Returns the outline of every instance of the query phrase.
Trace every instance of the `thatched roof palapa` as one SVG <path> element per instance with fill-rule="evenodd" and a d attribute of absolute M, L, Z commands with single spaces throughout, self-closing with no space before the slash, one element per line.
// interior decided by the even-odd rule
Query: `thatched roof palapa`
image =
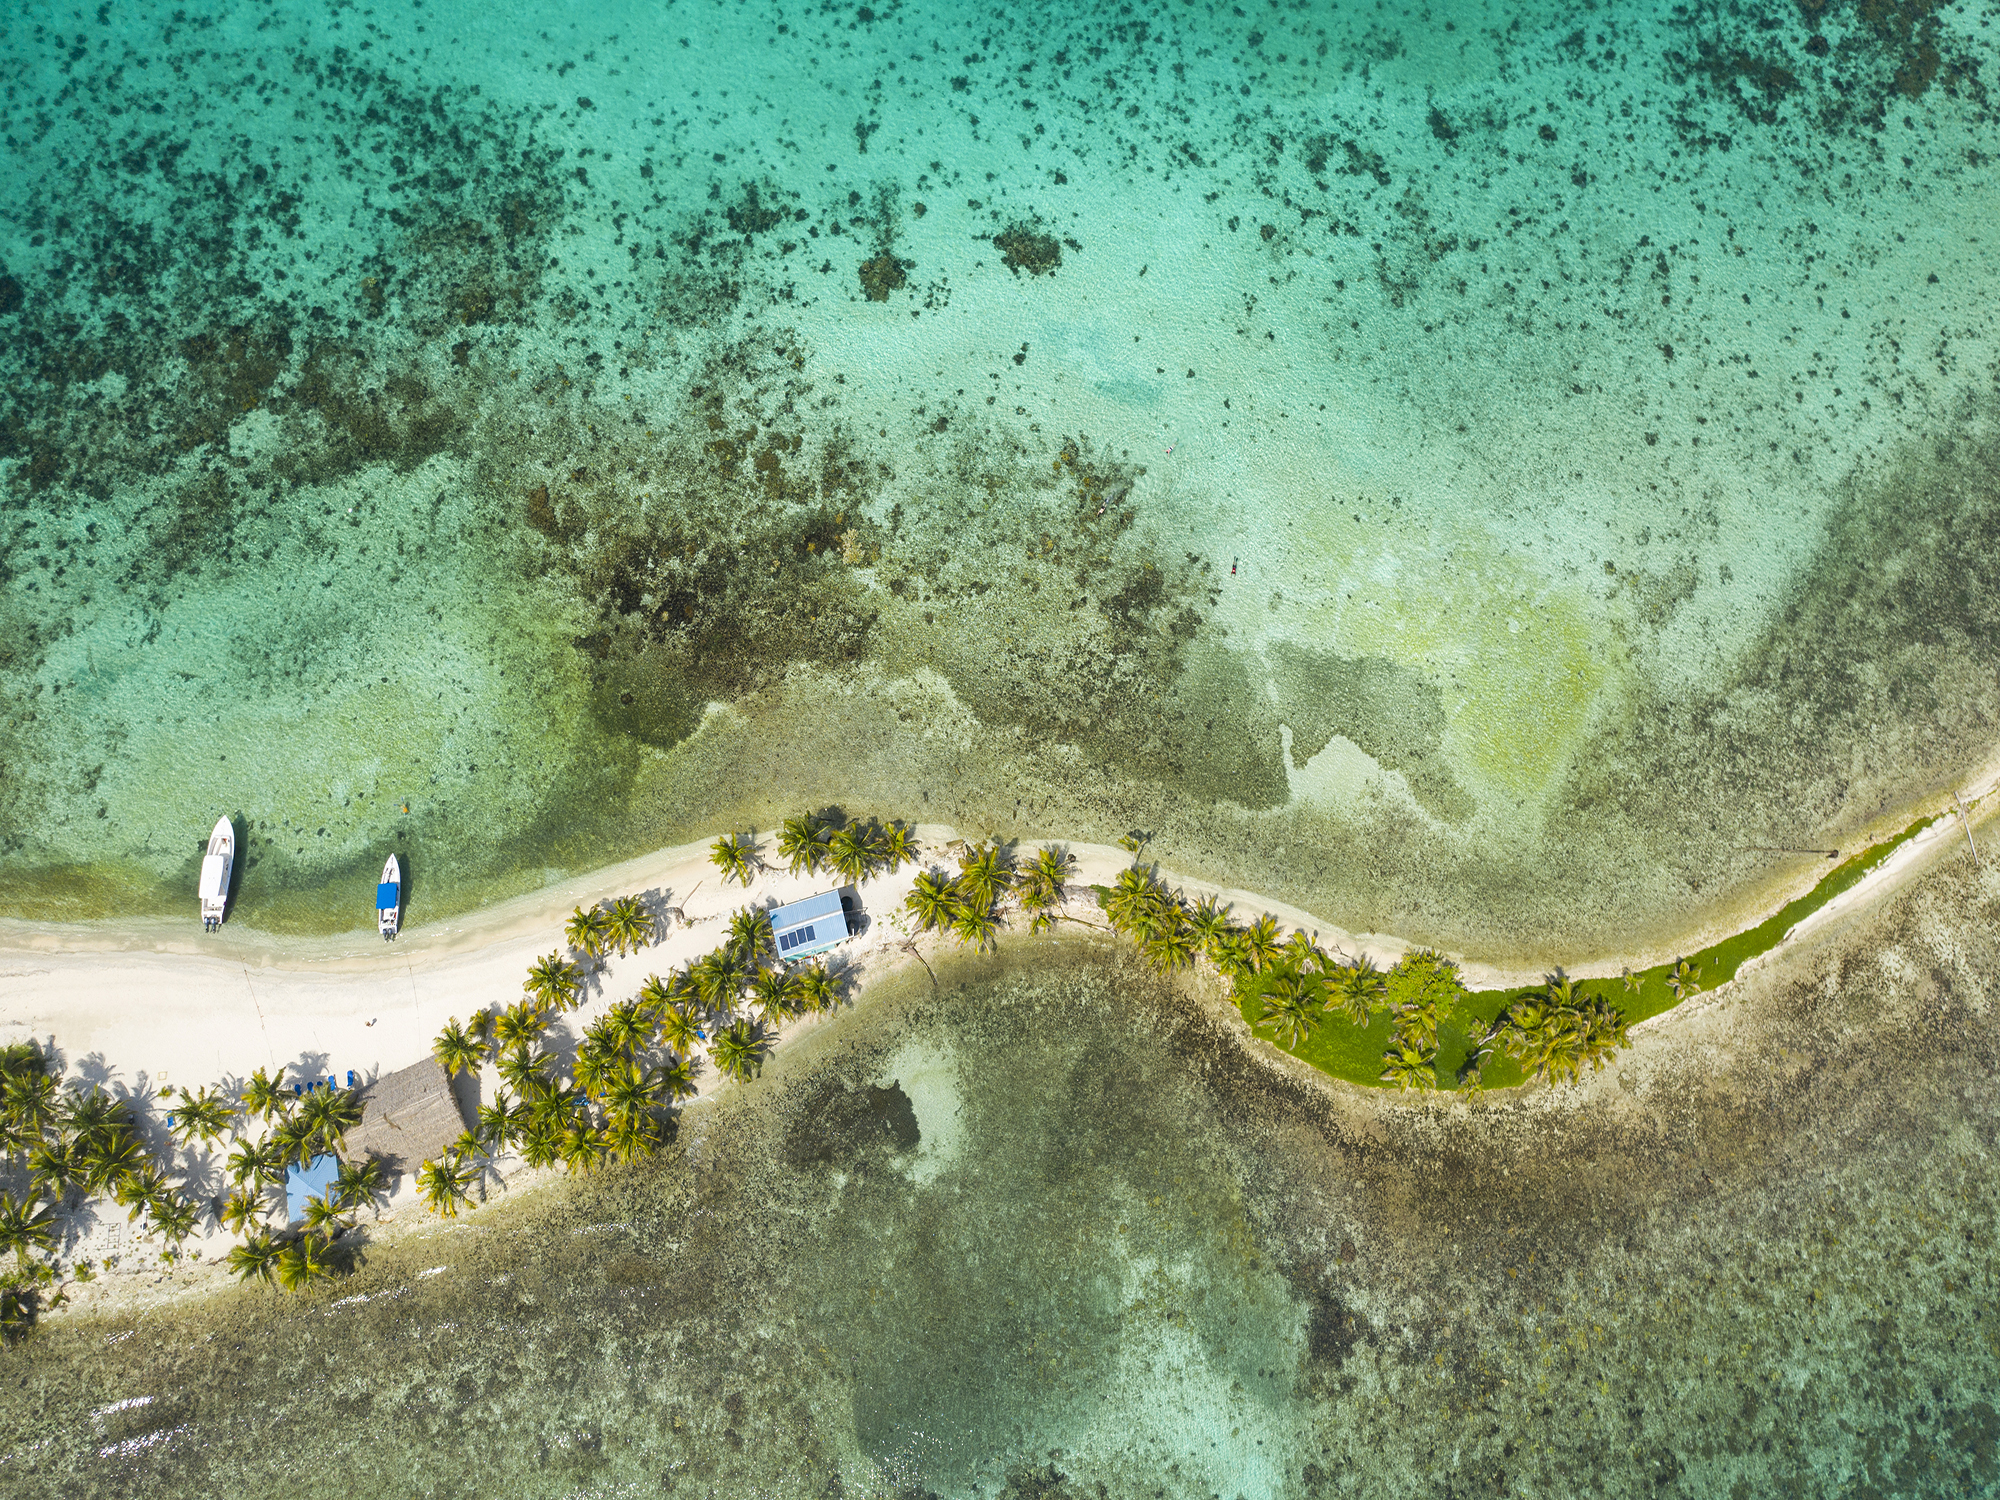
<path fill-rule="evenodd" d="M 358 1160 L 376 1154 L 393 1170 L 412 1171 L 424 1161 L 438 1156 L 468 1127 L 448 1076 L 434 1058 L 427 1057 L 411 1066 L 383 1076 L 362 1090 L 363 1113 L 360 1124 L 347 1134 L 343 1155 Z"/>

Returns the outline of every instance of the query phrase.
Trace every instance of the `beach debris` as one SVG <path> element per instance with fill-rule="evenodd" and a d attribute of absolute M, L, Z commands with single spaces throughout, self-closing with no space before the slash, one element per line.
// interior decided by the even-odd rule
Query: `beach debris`
<path fill-rule="evenodd" d="M 1981 864 L 1970 826 L 1969 814 L 1955 789 L 1952 794 L 1955 806 L 1976 865 Z"/>

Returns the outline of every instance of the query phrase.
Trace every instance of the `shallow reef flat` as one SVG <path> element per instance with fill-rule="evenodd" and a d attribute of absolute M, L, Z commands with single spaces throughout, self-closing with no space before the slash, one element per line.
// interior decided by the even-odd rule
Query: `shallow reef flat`
<path fill-rule="evenodd" d="M 1144 827 L 1173 864 L 1375 927 L 1518 963 L 1680 931 L 1798 873 L 1757 846 L 1854 845 L 1983 753 L 1995 715 L 1994 133 L 1978 9 L 1791 5 L 1718 18 L 1641 6 L 1277 12 L 833 7 L 781 19 L 729 9 L 524 27 L 506 11 L 445 4 L 375 15 L 135 4 L 93 17 L 31 4 L 5 19 L 0 277 L 0 908 L 43 918 L 179 908 L 216 811 L 237 816 L 247 855 L 239 912 L 279 931 L 341 930 L 387 843 L 405 851 L 415 922 L 804 800 L 1101 841 Z"/>
<path fill-rule="evenodd" d="M 2000 1340 L 1992 1309 L 1994 1059 L 1982 1000 L 2000 980 L 1987 931 L 2000 914 L 2000 878 L 1960 860 L 1684 1013 L 1585 1089 L 1416 1106 L 1278 1069 L 1209 994 L 1173 987 L 1095 938 L 1043 939 L 875 987 L 844 1022 L 775 1057 L 760 1082 L 688 1109 L 662 1156 L 490 1205 L 465 1222 L 379 1244 L 335 1289 L 293 1297 L 245 1290 L 111 1318 L 56 1317 L 8 1355 L 34 1377 L 0 1384 L 0 1443 L 12 1494 L 263 1493 L 286 1474 L 338 1471 L 356 1494 L 710 1493 L 1082 1497 L 1627 1493 L 1968 1495 L 1995 1484 Z"/>

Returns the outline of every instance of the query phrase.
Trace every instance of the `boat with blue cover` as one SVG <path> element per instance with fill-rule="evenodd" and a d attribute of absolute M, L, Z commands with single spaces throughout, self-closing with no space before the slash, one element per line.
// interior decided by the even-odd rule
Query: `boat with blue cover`
<path fill-rule="evenodd" d="M 376 900 L 379 930 L 386 941 L 395 939 L 399 926 L 401 899 L 401 878 L 398 858 L 392 854 L 385 863 L 377 889 Z"/>
<path fill-rule="evenodd" d="M 198 886 L 200 909 L 205 932 L 219 929 L 225 916 L 234 855 L 234 830 L 230 818 L 225 815 L 214 826 L 202 860 Z"/>

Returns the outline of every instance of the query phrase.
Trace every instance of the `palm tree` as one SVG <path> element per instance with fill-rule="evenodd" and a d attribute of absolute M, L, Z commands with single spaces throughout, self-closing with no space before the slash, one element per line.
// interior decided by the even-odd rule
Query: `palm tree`
<path fill-rule="evenodd" d="M 306 1229 L 315 1232 L 336 1234 L 348 1227 L 342 1216 L 345 1207 L 330 1196 L 315 1195 L 307 1199 L 302 1216 Z"/>
<path fill-rule="evenodd" d="M 743 1083 L 760 1073 L 765 1049 L 761 1035 L 746 1021 L 739 1021 L 718 1033 L 711 1044 L 711 1057 L 720 1072 Z"/>
<path fill-rule="evenodd" d="M 496 1066 L 502 1080 L 513 1088 L 518 1095 L 527 1098 L 546 1088 L 549 1083 L 546 1058 L 525 1048 L 505 1053 Z"/>
<path fill-rule="evenodd" d="M 520 1147 L 524 1163 L 531 1168 L 548 1168 L 561 1161 L 561 1128 L 551 1126 L 546 1120 L 536 1120 L 531 1122 L 522 1133 Z"/>
<path fill-rule="evenodd" d="M 940 873 L 926 872 L 917 876 L 905 901 L 905 907 L 917 920 L 922 931 L 930 931 L 951 927 L 956 917 L 959 905 L 959 896 L 952 883 Z"/>
<path fill-rule="evenodd" d="M 1353 1024 L 1366 1027 L 1373 1009 L 1386 991 L 1386 978 L 1376 968 L 1372 959 L 1364 952 L 1337 968 L 1327 1003 L 1329 1009 L 1338 1007 Z"/>
<path fill-rule="evenodd" d="M 1403 1089 L 1434 1090 L 1438 1087 L 1435 1069 L 1436 1061 L 1436 1048 L 1421 1048 L 1412 1043 L 1406 1042 L 1392 1047 L 1384 1055 L 1385 1067 L 1381 1075 L 1382 1080 Z"/>
<path fill-rule="evenodd" d="M 536 960 L 529 970 L 523 989 L 546 1009 L 563 1010 L 574 1000 L 583 977 L 580 969 L 556 951 Z"/>
<path fill-rule="evenodd" d="M 591 1098 L 598 1098 L 615 1071 L 623 1061 L 619 1054 L 587 1041 L 577 1049 L 571 1073 L 576 1084 Z"/>
<path fill-rule="evenodd" d="M 636 896 L 624 896 L 613 899 L 607 913 L 607 937 L 621 957 L 629 950 L 635 952 L 652 940 L 655 934 L 654 919 Z"/>
<path fill-rule="evenodd" d="M 875 843 L 875 855 L 892 874 L 904 865 L 915 863 L 919 856 L 918 844 L 913 830 L 905 823 L 897 821 L 888 825 Z"/>
<path fill-rule="evenodd" d="M 656 1152 L 663 1139 L 663 1132 L 657 1120 L 648 1113 L 613 1116 L 603 1137 L 603 1144 L 608 1154 L 621 1161 L 631 1161 Z"/>
<path fill-rule="evenodd" d="M 753 968 L 774 954 L 775 938 L 768 913 L 758 908 L 744 907 L 736 910 L 731 916 L 724 948 L 743 964 Z"/>
<path fill-rule="evenodd" d="M 774 1029 L 791 1019 L 794 1000 L 794 987 L 788 974 L 782 970 L 767 970 L 759 973 L 751 980 L 750 993 L 764 1027 Z"/>
<path fill-rule="evenodd" d="M 335 1200 L 346 1208 L 358 1207 L 370 1202 L 381 1189 L 384 1169 L 381 1158 L 371 1155 L 365 1158 L 344 1160 L 338 1169 L 332 1190 Z"/>
<path fill-rule="evenodd" d="M 492 1026 L 494 1043 L 503 1055 L 525 1053 L 541 1038 L 548 1020 L 533 1004 L 524 1000 L 502 1010 L 495 1016 Z"/>
<path fill-rule="evenodd" d="M 28 1148 L 27 1165 L 33 1190 L 60 1201 L 83 1174 L 84 1169 L 73 1143 L 58 1134 L 39 1139 Z"/>
<path fill-rule="evenodd" d="M 1322 1014 L 1318 982 L 1296 972 L 1280 975 L 1263 995 L 1260 1024 L 1270 1024 L 1292 1050 L 1296 1050 L 1317 1025 Z"/>
<path fill-rule="evenodd" d="M 122 1124 L 89 1137 L 78 1137 L 84 1185 L 89 1192 L 98 1193 L 109 1190 L 144 1167 L 148 1157 L 129 1124 Z"/>
<path fill-rule="evenodd" d="M 346 1132 L 359 1124 L 363 1108 L 355 1091 L 325 1088 L 312 1090 L 300 1104 L 297 1117 L 312 1128 L 316 1150 L 337 1152 L 343 1143 Z"/>
<path fill-rule="evenodd" d="M 250 1226 L 261 1222 L 264 1211 L 261 1194 L 239 1187 L 226 1196 L 218 1215 L 220 1223 L 233 1233 L 243 1233 Z"/>
<path fill-rule="evenodd" d="M 874 864 L 873 848 L 865 833 L 853 824 L 832 831 L 827 841 L 827 860 L 838 874 L 851 881 L 859 882 L 867 877 Z"/>
<path fill-rule="evenodd" d="M 587 1122 L 576 1122 L 563 1131 L 558 1144 L 560 1157 L 566 1168 L 572 1172 L 587 1175 L 603 1162 L 607 1145 L 605 1134 Z"/>
<path fill-rule="evenodd" d="M 287 1244 L 277 1253 L 275 1273 L 278 1284 L 286 1290 L 296 1292 L 334 1275 L 334 1269 L 327 1240 L 318 1234 L 307 1233 Z"/>
<path fill-rule="evenodd" d="M 687 1059 L 676 1053 L 657 1070 L 661 1091 L 669 1101 L 677 1101 L 692 1096 L 696 1091 L 691 1067 Z"/>
<path fill-rule="evenodd" d="M 483 1049 L 456 1017 L 452 1017 L 434 1041 L 433 1056 L 448 1074 L 476 1072 L 483 1062 Z"/>
<path fill-rule="evenodd" d="M 244 1082 L 241 1095 L 243 1110 L 267 1121 L 282 1108 L 283 1095 L 280 1082 L 270 1076 L 264 1068 L 260 1067 Z"/>
<path fill-rule="evenodd" d="M 959 858 L 960 874 L 955 881 L 962 898 L 972 905 L 983 901 L 989 907 L 1002 897 L 1012 884 L 1013 876 L 1000 849 L 991 843 L 970 846 Z"/>
<path fill-rule="evenodd" d="M 650 1039 L 655 1026 L 639 1000 L 627 1000 L 614 1005 L 601 1020 L 608 1040 L 619 1050 L 628 1053 L 644 1050 Z"/>
<path fill-rule="evenodd" d="M 1104 903 L 1107 916 L 1116 930 L 1129 933 L 1153 917 L 1168 903 L 1166 892 L 1151 872 L 1134 865 L 1121 872 L 1116 878 Z"/>
<path fill-rule="evenodd" d="M 211 1146 L 228 1132 L 235 1110 L 211 1088 L 204 1085 L 199 1091 L 191 1091 L 184 1087 L 178 1090 L 181 1101 L 174 1110 L 175 1123 L 172 1132 L 185 1148 L 197 1139 L 205 1146 Z"/>
<path fill-rule="evenodd" d="M 1666 982 L 1678 1003 L 1701 991 L 1699 980 L 1701 969 L 1686 959 L 1682 959 L 1675 965 L 1666 978 Z"/>
<path fill-rule="evenodd" d="M 476 1117 L 481 1148 L 490 1155 L 496 1155 L 514 1145 L 524 1120 L 524 1111 L 519 1111 L 507 1093 L 503 1090 L 497 1092 L 493 1101 L 478 1108 Z"/>
<path fill-rule="evenodd" d="M 18 1070 L 0 1074 L 0 1133 L 9 1151 L 17 1150 L 41 1138 L 48 1126 L 60 1117 L 61 1105 L 57 1080 L 44 1070 L 40 1053 L 29 1044 L 23 1044 L 33 1056 L 33 1064 L 22 1063 Z"/>
<path fill-rule="evenodd" d="M 803 1009 L 815 1013 L 824 1013 L 833 1010 L 839 1002 L 840 994 L 838 986 L 822 962 L 816 963 L 798 972 L 799 996 Z"/>
<path fill-rule="evenodd" d="M 125 1173 L 112 1186 L 112 1198 L 117 1205 L 128 1209 L 128 1222 L 135 1222 L 146 1212 L 155 1198 L 170 1190 L 164 1174 L 155 1166 L 148 1164 L 142 1168 Z"/>
<path fill-rule="evenodd" d="M 658 1108 L 664 1087 L 660 1069 L 647 1067 L 638 1061 L 626 1060 L 614 1068 L 607 1079 L 602 1095 L 607 1115 L 614 1119 L 625 1115 L 646 1113 Z"/>
<path fill-rule="evenodd" d="M 822 822 L 810 814 L 785 820 L 779 832 L 777 850 L 779 857 L 786 861 L 789 872 L 795 876 L 816 871 L 824 861 L 826 828 Z"/>
<path fill-rule="evenodd" d="M 455 1218 L 459 1207 L 471 1203 L 470 1187 L 475 1175 L 475 1170 L 455 1160 L 427 1160 L 417 1169 L 416 1182 L 427 1208 L 447 1218 Z"/>
<path fill-rule="evenodd" d="M 1328 967 L 1327 956 L 1310 935 L 1302 929 L 1296 929 L 1283 945 L 1283 958 L 1301 972 L 1309 968 L 1323 974 Z"/>
<path fill-rule="evenodd" d="M 268 1284 L 274 1280 L 281 1251 L 269 1233 L 260 1231 L 249 1235 L 244 1244 L 235 1247 L 228 1253 L 227 1267 L 242 1280 L 258 1279 Z"/>
<path fill-rule="evenodd" d="M 1154 967 L 1165 974 L 1192 964 L 1198 941 L 1192 927 L 1187 924 L 1178 908 L 1171 908 L 1153 929 L 1141 938 L 1142 952 Z"/>
<path fill-rule="evenodd" d="M 28 1265 L 30 1250 L 47 1254 L 53 1249 L 55 1234 L 55 1210 L 53 1204 L 38 1204 L 33 1197 L 18 1202 L 11 1194 L 0 1192 L 0 1255 L 11 1249 L 16 1253 L 18 1263 L 24 1268 Z"/>
<path fill-rule="evenodd" d="M 694 1044 L 706 1038 L 691 1010 L 682 1006 L 671 1006 L 663 1012 L 659 1023 L 660 1035 L 667 1046 L 677 1054 L 686 1055 L 692 1052 Z"/>
<path fill-rule="evenodd" d="M 711 846 L 710 860 L 721 872 L 725 881 L 734 879 L 747 888 L 754 878 L 758 867 L 757 847 L 754 836 L 730 834 L 717 839 Z"/>
<path fill-rule="evenodd" d="M 1242 949 L 1245 962 L 1253 973 L 1258 973 L 1276 961 L 1280 949 L 1278 924 L 1273 916 L 1265 914 L 1247 928 L 1242 935 Z"/>
<path fill-rule="evenodd" d="M 302 1118 L 295 1116 L 280 1121 L 269 1137 L 269 1141 L 285 1167 L 304 1166 L 311 1160 L 318 1133 L 313 1125 Z"/>
<path fill-rule="evenodd" d="M 1212 895 L 1199 899 L 1187 915 L 1188 924 L 1201 948 L 1213 961 L 1217 942 L 1235 929 L 1228 915 L 1229 908 Z"/>
<path fill-rule="evenodd" d="M 740 1000 L 745 977 L 742 965 L 726 945 L 696 961 L 689 970 L 701 1002 L 711 1014 L 720 1016 L 730 1014 Z"/>
<path fill-rule="evenodd" d="M 578 905 L 564 926 L 564 940 L 570 947 L 597 959 L 609 948 L 609 919 L 602 907 L 594 906 L 587 910 Z"/>
<path fill-rule="evenodd" d="M 951 931 L 960 941 L 981 952 L 997 949 L 997 933 L 1001 924 L 997 909 L 990 903 L 968 902 L 960 905 L 951 923 Z"/>

